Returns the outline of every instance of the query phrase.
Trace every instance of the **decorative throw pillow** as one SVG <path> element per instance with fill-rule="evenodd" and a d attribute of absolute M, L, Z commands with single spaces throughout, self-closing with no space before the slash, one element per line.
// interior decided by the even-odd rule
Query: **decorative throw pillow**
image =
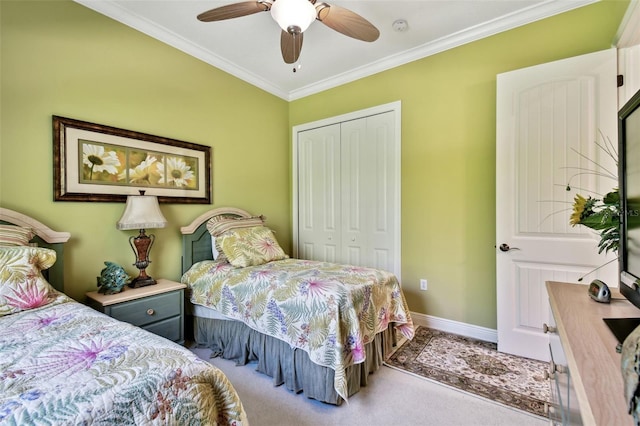
<path fill-rule="evenodd" d="M 236 267 L 243 267 L 260 265 L 271 261 L 284 259 L 288 257 L 279 245 L 270 229 L 263 226 L 254 226 L 256 227 L 235 229 L 228 231 L 216 238 L 218 246 L 232 265 Z"/>
<path fill-rule="evenodd" d="M 216 240 L 216 236 L 215 238 L 212 234 L 211 238 L 212 246 L 212 252 L 213 260 L 226 261 L 227 261 L 225 255 L 220 248 L 218 243 Z"/>
<path fill-rule="evenodd" d="M 206 225 L 209 232 L 212 236 L 216 237 L 227 231 L 235 229 L 255 227 L 256 226 L 263 226 L 265 218 L 262 216 L 258 216 L 246 218 L 239 217 L 237 218 L 221 216 L 216 216 L 208 220 Z"/>
<path fill-rule="evenodd" d="M 217 247 L 216 238 L 212 235 L 211 234 L 211 238 L 212 252 L 213 260 L 218 260 L 216 259 L 220 258 L 220 253 Z"/>
<path fill-rule="evenodd" d="M 26 246 L 6 246 L 0 248 L 0 316 L 8 315 L 17 312 L 40 307 L 50 302 L 55 291 L 42 275 L 41 271 L 50 268 L 56 261 L 56 252 L 50 249 Z"/>
<path fill-rule="evenodd" d="M 33 238 L 34 234 L 33 230 L 31 228 L 27 228 L 15 225 L 0 225 L 0 246 L 28 246 L 31 239 Z"/>

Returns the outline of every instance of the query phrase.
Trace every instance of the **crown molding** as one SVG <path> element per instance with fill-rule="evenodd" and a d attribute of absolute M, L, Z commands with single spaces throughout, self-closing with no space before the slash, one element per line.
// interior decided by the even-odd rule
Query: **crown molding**
<path fill-rule="evenodd" d="M 289 100 L 289 94 L 285 91 L 269 82 L 263 78 L 211 52 L 158 24 L 149 20 L 142 16 L 132 13 L 118 4 L 108 0 L 73 0 L 75 2 L 126 25 L 130 27 L 215 67 L 285 100 Z"/>
<path fill-rule="evenodd" d="M 117 4 L 107 0 L 100 1 L 92 0 L 74 0 L 75 2 L 124 24 L 184 52 L 263 90 L 287 101 L 292 101 L 352 82 L 426 57 L 512 29 L 597 2 L 602 0 L 549 0 L 503 17 L 458 32 L 395 55 L 390 56 L 349 71 L 331 77 L 289 92 L 273 84 L 256 74 L 206 50 L 173 32 L 141 16 L 132 14 Z"/>
<path fill-rule="evenodd" d="M 568 1 L 548 0 L 548 1 L 482 24 L 458 32 L 395 55 L 390 56 L 356 69 L 290 92 L 288 100 L 295 100 L 369 76 L 469 43 L 509 30 L 600 1 L 601 0 L 572 0 Z"/>

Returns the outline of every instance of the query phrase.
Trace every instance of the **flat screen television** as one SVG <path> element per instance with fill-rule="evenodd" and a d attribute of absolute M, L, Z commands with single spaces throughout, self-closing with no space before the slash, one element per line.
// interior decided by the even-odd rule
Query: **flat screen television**
<path fill-rule="evenodd" d="M 619 166 L 619 189 L 621 202 L 620 233 L 620 243 L 618 252 L 620 261 L 620 292 L 632 303 L 640 309 L 640 90 L 620 109 L 618 116 L 619 146 L 618 158 Z"/>

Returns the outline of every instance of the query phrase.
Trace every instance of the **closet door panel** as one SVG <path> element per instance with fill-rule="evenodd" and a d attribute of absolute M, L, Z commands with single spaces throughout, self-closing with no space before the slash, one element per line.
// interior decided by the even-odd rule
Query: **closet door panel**
<path fill-rule="evenodd" d="M 294 127 L 295 140 L 294 151 L 294 253 L 297 257 L 385 269 L 400 277 L 400 106 L 398 102 Z"/>
<path fill-rule="evenodd" d="M 307 259 L 335 262 L 340 260 L 340 235 L 341 221 L 339 216 L 340 198 L 340 125 L 336 124 L 298 133 L 298 159 L 299 181 L 298 187 L 299 211 L 299 257 Z"/>
<path fill-rule="evenodd" d="M 342 254 L 341 263 L 364 266 L 369 264 L 368 243 L 368 219 L 366 215 L 372 201 L 369 194 L 370 176 L 367 154 L 368 148 L 366 126 L 366 118 L 341 123 L 341 208 L 342 228 L 341 236 Z"/>
<path fill-rule="evenodd" d="M 394 261 L 400 248 L 396 246 L 395 225 L 400 219 L 396 213 L 399 209 L 394 204 L 395 200 L 399 198 L 397 192 L 396 178 L 399 174 L 396 161 L 395 120 L 392 112 L 372 116 L 367 118 L 367 139 L 371 145 L 367 151 L 368 165 L 368 197 L 371 201 L 367 204 L 369 236 L 368 246 L 369 252 L 369 263 L 374 267 L 394 272 Z"/>
<path fill-rule="evenodd" d="M 341 134 L 342 210 L 342 242 L 344 257 L 342 262 L 362 266 L 367 266 L 394 271 L 394 234 L 395 206 L 391 205 L 395 197 L 396 185 L 394 184 L 395 164 L 394 118 L 392 113 L 385 113 L 343 123 Z"/>

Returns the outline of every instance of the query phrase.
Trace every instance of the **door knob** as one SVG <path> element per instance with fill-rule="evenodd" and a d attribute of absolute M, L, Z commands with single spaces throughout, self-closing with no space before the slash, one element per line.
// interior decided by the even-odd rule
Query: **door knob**
<path fill-rule="evenodd" d="M 504 243 L 500 245 L 499 248 L 502 252 L 507 252 L 511 250 L 520 250 L 519 248 L 515 247 L 510 247 L 508 244 Z"/>

